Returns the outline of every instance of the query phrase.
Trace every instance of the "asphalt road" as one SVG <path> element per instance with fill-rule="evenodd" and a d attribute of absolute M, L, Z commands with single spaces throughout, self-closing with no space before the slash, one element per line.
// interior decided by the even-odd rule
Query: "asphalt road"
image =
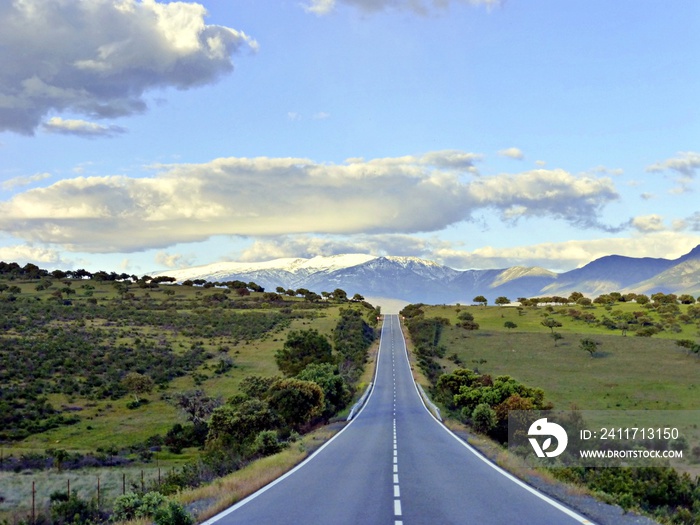
<path fill-rule="evenodd" d="M 512 478 L 486 461 L 434 419 L 423 404 L 413 381 L 397 316 L 385 316 L 374 387 L 364 407 L 351 423 L 301 466 L 206 523 L 219 525 L 248 524 L 264 525 L 369 524 L 417 525 L 422 524 L 508 524 L 545 525 L 586 523 L 590 522 Z"/>

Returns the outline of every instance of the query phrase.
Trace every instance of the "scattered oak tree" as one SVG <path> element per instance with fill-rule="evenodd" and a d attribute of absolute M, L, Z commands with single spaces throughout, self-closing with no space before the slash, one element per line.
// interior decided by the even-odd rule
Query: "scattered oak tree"
<path fill-rule="evenodd" d="M 153 380 L 148 376 L 135 372 L 130 372 L 122 379 L 121 384 L 134 396 L 134 400 L 137 404 L 141 402 L 140 395 L 146 394 L 151 392 L 154 386 Z"/>
<path fill-rule="evenodd" d="M 335 360 L 332 354 L 332 348 L 330 343 L 327 338 L 316 330 L 310 330 L 294 331 L 290 332 L 284 344 L 283 348 L 277 351 L 275 357 L 276 362 L 279 368 L 285 376 L 290 377 L 298 375 L 308 365 L 314 363 L 334 363 Z"/>
<path fill-rule="evenodd" d="M 589 353 L 591 357 L 593 357 L 598 348 L 599 343 L 589 337 L 585 337 L 580 340 L 579 347 L 583 350 Z"/>

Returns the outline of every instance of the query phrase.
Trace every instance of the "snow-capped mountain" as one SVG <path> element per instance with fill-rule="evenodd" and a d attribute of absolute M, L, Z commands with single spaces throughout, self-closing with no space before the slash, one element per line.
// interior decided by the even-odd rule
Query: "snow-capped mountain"
<path fill-rule="evenodd" d="M 349 254 L 309 258 L 285 258 L 262 262 L 220 262 L 202 266 L 156 273 L 173 277 L 180 281 L 199 279 L 215 282 L 238 280 L 255 283 L 272 292 L 278 287 L 295 290 L 303 288 L 319 293 L 341 288 L 351 295 L 358 293 L 366 297 L 380 297 L 435 304 L 461 302 L 469 305 L 475 296 L 483 294 L 491 303 L 499 296 L 505 296 L 512 300 L 522 297 L 561 295 L 565 296 L 576 291 L 592 296 L 613 291 L 647 293 L 655 292 L 700 294 L 700 245 L 690 252 L 677 260 L 623 257 L 614 255 L 603 257 L 575 270 L 558 274 L 542 268 L 514 266 L 510 268 L 485 270 L 458 270 L 423 259 L 412 257 L 378 256 L 363 254 Z"/>

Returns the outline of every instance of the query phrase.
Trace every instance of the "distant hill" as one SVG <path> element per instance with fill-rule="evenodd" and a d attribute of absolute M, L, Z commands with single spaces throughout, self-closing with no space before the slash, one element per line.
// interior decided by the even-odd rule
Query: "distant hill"
<path fill-rule="evenodd" d="M 457 270 L 423 259 L 412 257 L 374 256 L 363 254 L 349 254 L 310 258 L 289 258 L 253 263 L 221 262 L 208 265 L 157 273 L 174 277 L 179 281 L 202 279 L 215 282 L 238 280 L 248 282 L 253 281 L 271 291 L 280 286 L 286 289 L 304 288 L 318 293 L 341 288 L 351 295 L 358 293 L 366 297 L 380 297 L 433 304 L 452 303 L 471 303 L 474 296 L 483 295 L 492 303 L 497 296 L 505 296 L 512 300 L 522 297 L 553 295 L 567 296 L 576 290 L 590 297 L 614 291 L 644 293 L 688 293 L 695 296 L 700 295 L 700 245 L 686 255 L 674 260 L 659 258 L 638 258 L 610 255 L 595 260 L 580 268 L 567 272 L 557 273 L 538 267 L 516 267 L 482 270 Z"/>

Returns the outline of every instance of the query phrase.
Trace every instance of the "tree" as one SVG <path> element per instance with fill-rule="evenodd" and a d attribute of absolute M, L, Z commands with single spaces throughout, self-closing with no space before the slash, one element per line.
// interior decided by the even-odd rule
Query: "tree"
<path fill-rule="evenodd" d="M 650 302 L 650 300 L 648 296 L 644 294 L 637 294 L 635 298 L 635 301 L 637 304 L 644 305 Z"/>
<path fill-rule="evenodd" d="M 247 288 L 255 292 L 264 292 L 265 289 L 259 285 L 254 282 L 249 282 L 247 286 Z"/>
<path fill-rule="evenodd" d="M 285 378 L 277 381 L 272 385 L 268 394 L 268 402 L 270 407 L 281 419 L 286 425 L 293 429 L 298 430 L 317 416 L 321 415 L 324 408 L 324 393 L 320 386 L 314 382 L 291 378 Z"/>
<path fill-rule="evenodd" d="M 597 350 L 599 343 L 589 337 L 585 337 L 580 340 L 579 346 L 582 350 L 587 351 L 592 358 Z"/>
<path fill-rule="evenodd" d="M 133 395 L 136 402 L 139 403 L 140 401 L 139 395 L 145 394 L 151 392 L 154 386 L 153 380 L 148 376 L 135 372 L 130 372 L 121 381 L 122 385 Z"/>
<path fill-rule="evenodd" d="M 553 332 L 554 334 L 554 328 L 561 327 L 562 327 L 562 323 L 551 317 L 547 317 L 540 323 L 544 326 L 550 328 L 552 334 Z"/>
<path fill-rule="evenodd" d="M 592 301 L 590 298 L 584 297 L 580 297 L 576 302 L 579 306 L 585 307 L 589 307 L 592 305 Z"/>
<path fill-rule="evenodd" d="M 505 329 L 506 327 L 509 331 L 515 328 L 517 328 L 517 324 L 515 322 L 511 321 L 505 321 L 504 325 Z"/>
<path fill-rule="evenodd" d="M 506 297 L 504 296 L 500 296 L 496 298 L 495 303 L 496 304 L 500 306 L 503 306 L 507 304 L 510 304 L 511 301 Z"/>
<path fill-rule="evenodd" d="M 200 424 L 205 424 L 207 420 L 211 415 L 214 410 L 222 404 L 221 399 L 208 396 L 203 390 L 193 390 L 195 391 L 183 392 L 175 394 L 176 404 L 180 409 L 184 411 L 190 421 L 196 425 Z"/>
<path fill-rule="evenodd" d="M 621 320 L 617 322 L 616 326 L 620 331 L 621 329 L 622 336 L 626 336 L 627 332 L 629 329 L 629 322 L 625 320 Z"/>
<path fill-rule="evenodd" d="M 306 366 L 312 363 L 334 363 L 334 358 L 332 354 L 332 348 L 327 338 L 314 329 L 309 330 L 295 331 L 290 332 L 284 344 L 283 348 L 276 352 L 275 359 L 278 366 L 284 375 L 289 377 L 298 375 Z"/>
<path fill-rule="evenodd" d="M 207 442 L 220 441 L 224 444 L 230 443 L 240 445 L 253 442 L 256 436 L 262 431 L 274 428 L 279 421 L 266 401 L 258 399 L 248 399 L 235 405 L 227 404 L 217 408 L 213 411 L 209 424 L 209 434 L 207 438 Z"/>
<path fill-rule="evenodd" d="M 475 303 L 480 304 L 483 306 L 486 306 L 488 302 L 488 301 L 483 295 L 479 295 L 475 297 L 474 297 L 472 301 Z"/>
<path fill-rule="evenodd" d="M 681 294 L 678 299 L 681 303 L 682 304 L 692 304 L 696 302 L 695 298 L 692 295 L 688 294 Z"/>
<path fill-rule="evenodd" d="M 332 293 L 333 298 L 338 301 L 340 302 L 344 302 L 348 300 L 347 295 L 347 293 L 343 290 L 339 288 L 336 288 Z"/>
<path fill-rule="evenodd" d="M 556 332 L 552 331 L 552 332 L 550 335 L 554 342 L 554 346 L 556 347 L 559 340 L 563 339 L 563 336 L 558 332 Z"/>
<path fill-rule="evenodd" d="M 324 409 L 322 415 L 326 420 L 334 415 L 337 411 L 345 407 L 351 399 L 352 395 L 343 377 L 339 374 L 338 367 L 329 363 L 317 364 L 311 363 L 296 377 L 304 381 L 311 381 L 319 385 L 323 391 L 324 395 Z"/>

